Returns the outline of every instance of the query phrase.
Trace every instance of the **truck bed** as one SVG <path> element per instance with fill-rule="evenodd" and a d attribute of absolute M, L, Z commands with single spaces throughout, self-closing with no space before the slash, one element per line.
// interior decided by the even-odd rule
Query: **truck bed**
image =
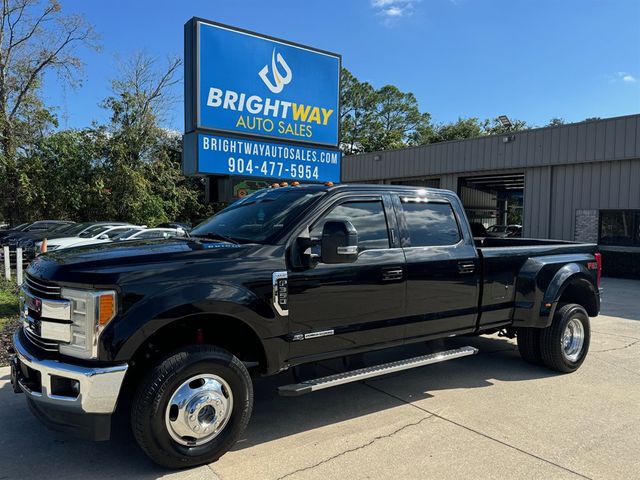
<path fill-rule="evenodd" d="M 598 245 L 566 241 L 520 238 L 483 237 L 474 239 L 482 265 L 482 281 L 480 299 L 480 316 L 478 323 L 480 329 L 509 322 L 514 318 L 514 310 L 517 306 L 527 308 L 517 290 L 535 290 L 535 285 L 524 285 L 527 279 L 525 262 L 530 262 L 532 271 L 537 268 L 532 262 L 557 264 L 557 266 L 548 270 L 549 275 L 553 276 L 559 266 L 575 261 L 582 262 L 593 259 L 593 255 L 597 250 Z"/>

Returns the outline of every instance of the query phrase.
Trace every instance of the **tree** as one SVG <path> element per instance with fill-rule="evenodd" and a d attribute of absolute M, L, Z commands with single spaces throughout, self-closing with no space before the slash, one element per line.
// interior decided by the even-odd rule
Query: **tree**
<path fill-rule="evenodd" d="M 508 127 L 503 125 L 497 117 L 492 119 L 486 119 L 483 124 L 483 130 L 486 135 L 499 135 L 525 130 L 531 128 L 526 121 L 517 119 L 511 120 L 511 126 Z"/>
<path fill-rule="evenodd" d="M 28 218 L 55 218 L 81 221 L 103 219 L 103 212 L 108 196 L 104 186 L 104 179 L 109 174 L 104 170 L 101 155 L 107 139 L 104 129 L 87 129 L 83 130 L 65 130 L 48 135 L 37 142 L 30 155 L 22 160 L 23 170 L 28 173 L 30 180 L 30 187 L 27 192 L 29 201 L 22 206 L 23 210 L 29 212 Z"/>
<path fill-rule="evenodd" d="M 366 140 L 369 136 L 368 132 L 373 128 L 376 97 L 374 88 L 368 82 L 361 82 L 344 67 L 341 73 L 341 101 L 340 118 L 341 126 L 340 130 L 341 136 L 340 142 L 342 150 L 347 154 L 359 153 L 367 149 Z"/>
<path fill-rule="evenodd" d="M 559 117 L 553 117 L 546 126 L 550 127 L 563 125 L 566 123 L 564 119 Z"/>
<path fill-rule="evenodd" d="M 435 134 L 429 143 L 458 140 L 478 137 L 484 135 L 483 126 L 477 117 L 471 117 L 469 118 L 459 118 L 455 123 L 443 124 L 437 127 L 435 131 Z"/>
<path fill-rule="evenodd" d="M 19 154 L 24 154 L 43 133 L 56 121 L 43 102 L 40 95 L 44 73 L 55 72 L 65 81 L 72 84 L 77 80 L 82 64 L 76 52 L 82 46 L 96 47 L 93 28 L 79 15 L 63 15 L 59 3 L 54 0 L 44 3 L 39 0 L 3 0 L 0 13 L 0 180 L 4 185 L 4 208 L 6 217 L 12 220 L 20 215 L 21 197 L 28 193 L 29 185 L 24 183 L 29 178 L 20 172 Z"/>
<path fill-rule="evenodd" d="M 110 175 L 103 180 L 110 199 L 107 203 L 107 215 L 111 218 L 152 225 L 171 220 L 193 220 L 208 214 L 208 207 L 197 201 L 203 193 L 203 186 L 199 179 L 187 179 L 181 173 L 181 135 L 161 127 L 163 117 L 176 98 L 172 91 L 173 87 L 180 82 L 178 71 L 183 62 L 178 58 L 170 58 L 163 66 L 154 58 L 139 53 L 126 63 L 119 76 L 112 83 L 113 94 L 103 102 L 103 106 L 111 111 L 110 124 L 106 127 L 110 138 L 106 143 L 104 155 L 106 168 Z"/>
<path fill-rule="evenodd" d="M 376 91 L 375 100 L 374 122 L 373 127 L 369 132 L 367 144 L 374 150 L 383 150 L 403 147 L 417 143 L 419 132 L 425 128 L 430 122 L 430 115 L 426 113 L 420 113 L 417 100 L 413 93 L 403 93 L 396 87 L 392 85 L 386 85 Z"/>
<path fill-rule="evenodd" d="M 165 114 L 177 99 L 171 88 L 181 81 L 177 74 L 182 64 L 181 58 L 169 58 L 164 66 L 159 66 L 156 59 L 142 53 L 137 53 L 128 61 L 124 63 L 118 78 L 112 80 L 113 95 L 109 97 L 103 102 L 103 106 L 111 111 L 110 129 L 115 142 L 125 149 L 121 153 L 130 162 L 141 161 L 153 146 Z"/>
<path fill-rule="evenodd" d="M 343 68 L 341 80 L 341 148 L 348 154 L 403 147 L 404 146 L 420 144 L 423 139 L 433 134 L 429 114 L 420 112 L 417 100 L 413 94 L 403 92 L 393 85 L 388 85 L 376 90 L 367 82 L 361 82 L 347 70 Z"/>

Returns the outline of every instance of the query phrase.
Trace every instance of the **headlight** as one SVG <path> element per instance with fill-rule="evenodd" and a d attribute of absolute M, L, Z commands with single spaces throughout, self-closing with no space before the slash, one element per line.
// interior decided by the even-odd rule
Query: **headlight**
<path fill-rule="evenodd" d="M 97 344 L 99 336 L 105 327 L 114 317 L 116 313 L 116 291 L 91 291 L 63 288 L 60 295 L 71 302 L 71 342 L 67 344 L 60 344 L 60 353 L 76 357 L 89 359 L 97 357 Z"/>

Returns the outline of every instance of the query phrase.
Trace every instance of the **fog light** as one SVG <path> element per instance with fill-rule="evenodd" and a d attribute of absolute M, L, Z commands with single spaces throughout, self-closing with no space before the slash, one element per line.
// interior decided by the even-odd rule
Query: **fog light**
<path fill-rule="evenodd" d="M 51 378 L 51 394 L 54 395 L 64 397 L 77 398 L 80 393 L 80 385 L 78 380 L 52 375 Z"/>

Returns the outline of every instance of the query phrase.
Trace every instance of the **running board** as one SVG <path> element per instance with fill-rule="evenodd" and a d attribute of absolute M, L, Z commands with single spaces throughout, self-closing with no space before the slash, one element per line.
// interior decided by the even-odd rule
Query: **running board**
<path fill-rule="evenodd" d="M 332 387 L 383 375 L 432 364 L 472 355 L 478 353 L 478 349 L 470 346 L 466 346 L 460 348 L 383 364 L 377 365 L 309 380 L 300 383 L 281 386 L 277 389 L 281 396 L 296 396 Z"/>

